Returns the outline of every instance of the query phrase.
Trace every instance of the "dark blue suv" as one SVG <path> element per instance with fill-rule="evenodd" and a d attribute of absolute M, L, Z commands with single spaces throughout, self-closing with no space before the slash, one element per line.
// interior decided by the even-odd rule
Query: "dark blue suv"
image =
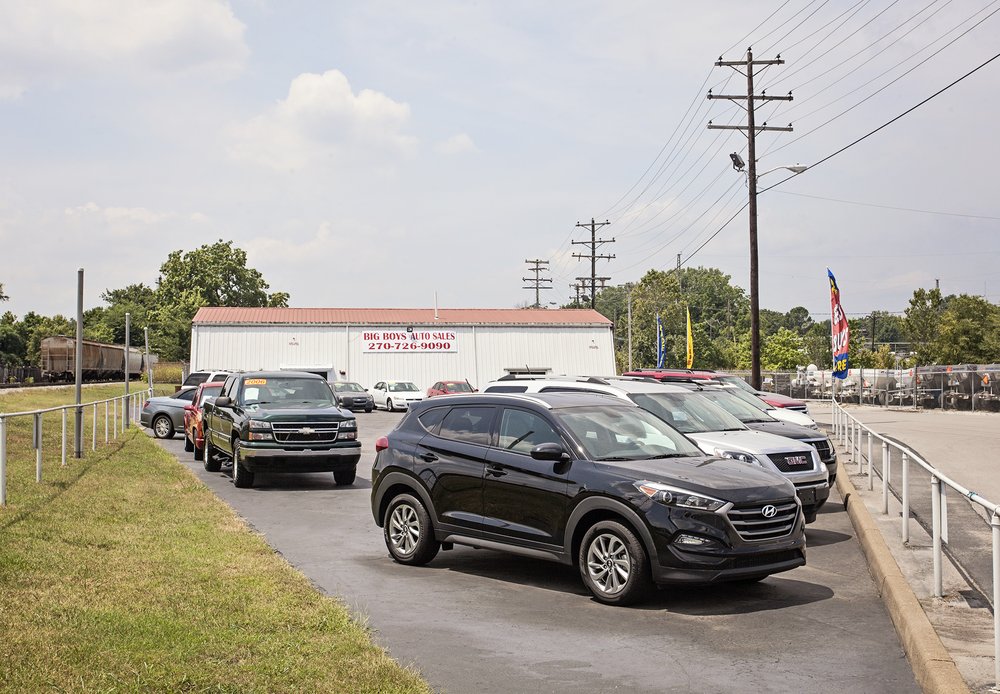
<path fill-rule="evenodd" d="M 792 484 L 781 475 L 728 458 L 705 457 L 693 442 L 654 416 L 625 401 L 589 393 L 457 395 L 416 403 L 393 432 L 377 441 L 372 480 L 372 510 L 393 560 L 419 566 L 456 544 L 502 550 L 577 566 L 583 581 L 598 601 L 621 606 L 643 599 L 655 585 L 758 580 L 805 564 L 804 518 Z"/>

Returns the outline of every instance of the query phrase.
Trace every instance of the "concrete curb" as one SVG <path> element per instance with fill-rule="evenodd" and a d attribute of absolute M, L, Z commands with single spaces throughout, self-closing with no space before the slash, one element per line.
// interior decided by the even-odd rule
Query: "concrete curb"
<path fill-rule="evenodd" d="M 924 692 L 948 694 L 969 693 L 969 689 L 950 655 L 943 645 L 912 589 L 900 570 L 880 531 L 841 463 L 836 484 L 868 563 L 870 571 L 896 630 L 919 685 Z"/>

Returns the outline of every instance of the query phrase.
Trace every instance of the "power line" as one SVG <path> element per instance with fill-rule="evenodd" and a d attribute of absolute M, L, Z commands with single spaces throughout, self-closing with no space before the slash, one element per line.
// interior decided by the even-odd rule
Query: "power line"
<path fill-rule="evenodd" d="M 827 161 L 856 145 L 922 106 L 967 78 L 1000 57 L 1000 52 L 944 87 L 910 108 L 878 127 L 813 164 L 809 165 L 811 169 Z M 795 174 L 779 181 L 774 184 L 759 191 L 761 193 L 768 191 L 788 181 L 796 175 Z"/>
<path fill-rule="evenodd" d="M 868 207 L 900 211 L 947 216 L 975 219 L 980 219 L 1000 221 L 1000 217 L 994 216 L 965 214 L 894 206 L 871 203 L 841 199 L 788 191 L 775 191 L 781 194 L 823 200 Z"/>

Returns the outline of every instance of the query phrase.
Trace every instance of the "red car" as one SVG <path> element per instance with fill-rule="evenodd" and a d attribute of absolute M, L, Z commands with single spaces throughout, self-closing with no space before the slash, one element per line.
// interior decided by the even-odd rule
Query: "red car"
<path fill-rule="evenodd" d="M 758 391 L 738 376 L 710 370 L 662 369 L 638 369 L 622 374 L 626 376 L 639 376 L 653 378 L 662 381 L 712 381 L 729 385 L 734 385 L 755 395 L 772 407 L 779 408 L 787 408 L 807 413 L 807 403 L 782 395 L 767 391 Z"/>
<path fill-rule="evenodd" d="M 198 385 L 197 390 L 191 404 L 184 407 L 185 451 L 194 453 L 194 460 L 201 460 L 204 452 L 204 438 L 202 421 L 204 401 L 208 398 L 213 398 L 220 395 L 224 382 L 217 381 L 213 382 L 205 382 Z"/>
<path fill-rule="evenodd" d="M 446 380 L 442 381 L 438 381 L 427 390 L 426 397 L 428 398 L 440 395 L 459 393 L 466 393 L 479 392 L 466 380 Z"/>

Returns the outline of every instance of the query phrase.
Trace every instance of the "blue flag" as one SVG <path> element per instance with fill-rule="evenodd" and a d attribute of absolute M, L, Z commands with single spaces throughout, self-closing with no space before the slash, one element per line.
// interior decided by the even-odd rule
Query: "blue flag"
<path fill-rule="evenodd" d="M 663 368 L 665 360 L 665 347 L 663 339 L 663 332 L 661 320 L 659 314 L 657 314 L 656 321 L 657 321 L 656 344 L 657 359 L 656 368 Z"/>

